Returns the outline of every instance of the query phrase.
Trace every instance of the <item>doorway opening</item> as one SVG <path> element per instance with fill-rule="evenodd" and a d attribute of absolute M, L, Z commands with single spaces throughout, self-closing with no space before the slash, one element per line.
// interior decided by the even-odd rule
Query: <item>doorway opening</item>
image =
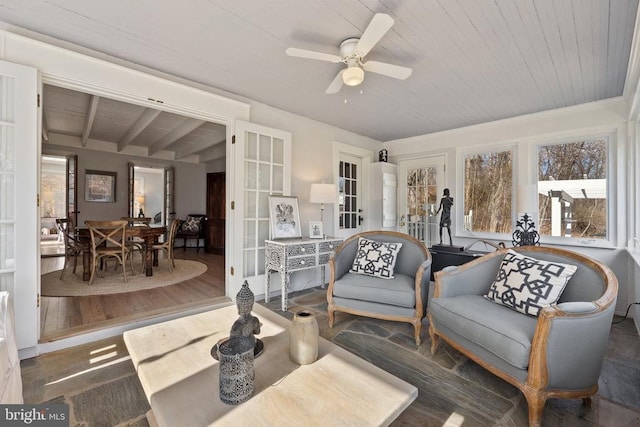
<path fill-rule="evenodd" d="M 184 218 L 190 211 L 204 211 L 206 196 L 204 184 L 207 170 L 225 170 L 226 138 L 226 125 L 193 118 L 152 108 L 45 84 L 43 96 L 43 127 L 42 156 L 61 159 L 62 187 L 55 190 L 62 193 L 62 205 L 50 213 L 54 226 L 56 217 L 75 216 L 75 225 L 83 225 L 86 219 L 106 220 L 137 216 L 141 213 L 152 219 L 152 225 L 169 225 L 173 217 Z M 207 266 L 204 274 L 167 286 L 130 292 L 122 282 L 123 292 L 112 294 L 49 296 L 42 291 L 40 308 L 40 343 L 49 343 L 77 335 L 211 306 L 226 300 L 224 256 L 205 251 L 181 250 L 174 253 L 175 259 L 201 262 Z M 84 196 L 85 170 L 94 168 L 117 172 L 117 196 L 113 203 L 93 203 Z M 59 277 L 64 256 L 41 258 L 41 274 Z M 64 159 L 67 154 L 76 154 L 77 179 L 65 181 Z M 65 191 L 78 205 L 65 208 Z M 80 254 L 76 275 L 82 276 L 83 262 Z M 176 188 L 168 199 L 166 190 L 169 184 Z M 80 197 L 71 197 L 79 182 Z M 135 173 L 127 173 L 127 167 L 135 163 Z M 174 192 L 180 205 L 173 204 Z M 47 214 L 44 205 L 40 216 Z M 44 164 L 41 177 L 46 177 Z M 194 184 L 201 179 L 202 187 Z"/>
<path fill-rule="evenodd" d="M 56 219 L 66 217 L 66 191 L 67 161 L 66 157 L 60 156 L 42 156 L 41 161 L 41 174 L 40 185 L 41 189 L 40 212 L 40 244 L 42 257 L 49 257 L 64 256 L 64 243 L 62 234 L 58 233 L 58 229 L 56 223 Z"/>

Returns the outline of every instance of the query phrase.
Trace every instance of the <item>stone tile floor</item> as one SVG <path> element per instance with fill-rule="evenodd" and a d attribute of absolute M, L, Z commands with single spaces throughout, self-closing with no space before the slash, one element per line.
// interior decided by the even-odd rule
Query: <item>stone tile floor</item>
<path fill-rule="evenodd" d="M 290 319 L 296 311 L 305 308 L 312 310 L 317 316 L 321 336 L 328 339 L 380 367 L 414 385 L 419 389 L 418 399 L 393 423 L 398 426 L 465 426 L 527 426 L 527 406 L 523 395 L 518 389 L 491 374 L 442 341 L 435 355 L 430 354 L 431 341 L 428 332 L 428 320 L 424 320 L 421 345 L 417 348 L 413 337 L 413 327 L 407 323 L 391 322 L 337 313 L 334 328 L 328 328 L 328 317 L 326 313 L 326 291 L 317 287 L 291 294 L 289 298 L 289 310 L 284 313 L 280 310 L 280 299 L 275 299 L 264 305 Z M 609 345 L 599 385 L 600 390 L 593 400 L 592 408 L 585 407 L 580 400 L 551 399 L 546 403 L 542 426 L 640 426 L 640 339 L 632 320 L 628 319 L 612 326 Z"/>
<path fill-rule="evenodd" d="M 371 319 L 338 313 L 334 328 L 328 329 L 325 289 L 313 288 L 290 294 L 288 312 L 280 312 L 280 299 L 276 298 L 267 304 L 258 302 L 290 319 L 296 311 L 305 308 L 316 313 L 322 337 L 328 339 L 414 385 L 419 389 L 418 398 L 392 425 L 402 426 L 522 426 L 527 424 L 527 409 L 525 399 L 517 389 L 487 372 L 442 342 L 435 356 L 430 355 L 430 341 L 425 320 L 420 348 L 415 346 L 411 325 Z M 70 405 L 71 426 L 148 426 L 145 415 L 149 407 L 121 337 L 108 339 L 25 360 L 21 363 L 25 402 L 29 403 L 64 402 Z M 612 326 L 609 346 L 600 381 L 600 391 L 594 399 L 592 408 L 583 407 L 581 400 L 551 400 L 546 403 L 542 426 L 640 426 L 640 338 L 631 319 Z"/>

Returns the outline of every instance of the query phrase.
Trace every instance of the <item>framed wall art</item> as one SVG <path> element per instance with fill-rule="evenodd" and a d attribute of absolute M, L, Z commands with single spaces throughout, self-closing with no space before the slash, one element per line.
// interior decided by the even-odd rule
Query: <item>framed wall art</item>
<path fill-rule="evenodd" d="M 116 187 L 117 173 L 115 172 L 100 171 L 94 170 L 86 170 L 85 175 L 85 201 L 90 202 L 97 202 L 112 203 L 116 202 Z"/>
<path fill-rule="evenodd" d="M 301 229 L 299 213 L 298 201 L 297 197 L 289 196 L 269 196 L 269 207 L 271 230 L 271 239 L 301 238 Z"/>

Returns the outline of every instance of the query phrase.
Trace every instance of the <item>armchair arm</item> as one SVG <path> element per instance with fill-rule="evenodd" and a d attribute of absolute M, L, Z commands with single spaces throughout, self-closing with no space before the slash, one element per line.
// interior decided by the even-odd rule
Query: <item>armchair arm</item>
<path fill-rule="evenodd" d="M 610 268 L 599 263 L 593 263 L 605 285 L 604 293 L 598 300 L 591 302 L 571 302 L 554 305 L 541 310 L 532 345 L 529 369 L 528 384 L 538 388 L 547 388 L 584 389 L 590 387 L 597 388 L 598 379 L 601 370 L 618 293 L 618 281 Z"/>
<path fill-rule="evenodd" d="M 336 252 L 330 256 L 329 263 L 330 269 L 331 279 L 336 280 L 340 279 L 343 276 L 349 271 L 353 263 L 353 259 L 349 259 L 349 257 L 340 256 L 336 256 Z"/>
<path fill-rule="evenodd" d="M 430 276 L 432 261 L 431 259 L 427 259 L 421 263 L 417 270 L 416 275 L 415 281 L 416 287 L 415 291 L 416 293 L 416 310 L 421 309 L 423 317 L 428 303 L 429 288 L 430 280 Z M 422 304 L 422 307 L 418 306 L 418 304 Z"/>
<path fill-rule="evenodd" d="M 605 308 L 598 308 L 596 304 L 588 302 L 561 304 L 562 308 L 555 305 L 541 310 L 532 345 L 529 369 L 528 383 L 536 388 L 549 389 L 579 390 L 597 386 L 606 349 L 612 320 L 615 308 L 615 299 Z"/>
<path fill-rule="evenodd" d="M 467 294 L 482 295 L 486 293 L 495 279 L 497 272 L 504 255 L 504 251 L 496 251 L 473 260 L 454 269 L 441 270 L 434 274 L 435 282 L 435 287 L 434 298 L 445 297 L 450 297 Z"/>

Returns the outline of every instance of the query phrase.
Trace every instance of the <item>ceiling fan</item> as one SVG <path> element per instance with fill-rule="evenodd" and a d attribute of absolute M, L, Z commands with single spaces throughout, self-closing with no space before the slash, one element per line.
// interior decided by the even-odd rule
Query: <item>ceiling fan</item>
<path fill-rule="evenodd" d="M 337 93 L 343 85 L 354 86 L 361 84 L 364 79 L 364 71 L 371 72 L 403 80 L 409 77 L 412 72 L 411 68 L 375 61 L 364 62 L 363 59 L 394 24 L 393 18 L 389 14 L 376 13 L 360 38 L 350 38 L 343 41 L 339 48 L 340 55 L 326 53 L 295 48 L 288 48 L 285 53 L 289 56 L 346 64 L 347 68 L 341 69 L 324 93 L 331 94 Z"/>

